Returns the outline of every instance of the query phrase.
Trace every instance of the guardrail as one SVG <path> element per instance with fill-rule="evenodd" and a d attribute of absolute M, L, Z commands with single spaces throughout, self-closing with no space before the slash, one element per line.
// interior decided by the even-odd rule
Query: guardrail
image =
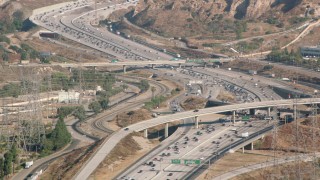
<path fill-rule="evenodd" d="M 188 174 L 183 177 L 182 179 L 195 179 L 206 170 L 205 166 L 208 166 L 208 162 L 213 163 L 215 162 L 226 154 L 229 150 L 230 149 L 234 148 L 248 142 L 249 141 L 253 139 L 257 136 L 261 135 L 273 129 L 273 126 L 269 126 L 269 127 L 263 129 L 250 135 L 248 138 L 241 139 L 240 141 L 236 142 L 229 146 L 228 146 L 221 151 L 220 152 L 219 154 L 215 155 L 214 155 L 208 159 L 203 163 L 199 166 L 197 167 Z"/>

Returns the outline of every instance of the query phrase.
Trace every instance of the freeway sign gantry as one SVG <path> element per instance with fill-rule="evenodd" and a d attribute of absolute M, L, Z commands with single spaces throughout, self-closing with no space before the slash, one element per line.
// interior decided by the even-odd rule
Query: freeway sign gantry
<path fill-rule="evenodd" d="M 171 164 L 181 164 L 181 160 L 179 159 L 172 159 L 171 162 Z"/>
<path fill-rule="evenodd" d="M 192 160 L 188 159 L 190 160 L 184 160 L 184 163 L 185 165 L 190 164 L 195 164 L 200 165 L 201 161 L 199 160 Z"/>

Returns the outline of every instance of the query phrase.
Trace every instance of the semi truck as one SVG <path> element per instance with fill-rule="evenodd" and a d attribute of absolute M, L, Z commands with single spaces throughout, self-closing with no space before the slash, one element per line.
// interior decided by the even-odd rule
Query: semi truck
<path fill-rule="evenodd" d="M 29 169 L 33 164 L 33 161 L 27 161 L 25 164 L 25 169 Z"/>

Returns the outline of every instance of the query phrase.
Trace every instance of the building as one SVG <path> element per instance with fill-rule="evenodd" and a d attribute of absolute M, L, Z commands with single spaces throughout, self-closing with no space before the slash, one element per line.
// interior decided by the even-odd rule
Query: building
<path fill-rule="evenodd" d="M 300 48 L 301 54 L 302 56 L 307 57 L 320 57 L 320 45 L 316 46 L 302 47 Z"/>
<path fill-rule="evenodd" d="M 79 92 L 71 91 L 65 92 L 67 91 L 60 91 L 58 97 L 58 102 L 61 103 L 78 103 L 79 101 L 80 94 Z"/>

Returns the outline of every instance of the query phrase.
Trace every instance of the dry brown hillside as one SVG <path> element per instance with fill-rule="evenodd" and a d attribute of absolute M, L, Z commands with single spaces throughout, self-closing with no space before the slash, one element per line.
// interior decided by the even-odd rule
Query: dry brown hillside
<path fill-rule="evenodd" d="M 291 24 L 288 22 L 300 18 L 316 16 L 319 12 L 319 2 L 316 0 L 140 0 L 132 16 L 132 21 L 138 25 L 160 33 L 161 34 L 167 36 L 190 36 L 202 34 L 225 33 L 234 31 L 238 27 L 232 23 L 236 20 L 245 20 L 257 22 L 263 22 L 269 19 L 273 23 L 283 27 Z"/>

